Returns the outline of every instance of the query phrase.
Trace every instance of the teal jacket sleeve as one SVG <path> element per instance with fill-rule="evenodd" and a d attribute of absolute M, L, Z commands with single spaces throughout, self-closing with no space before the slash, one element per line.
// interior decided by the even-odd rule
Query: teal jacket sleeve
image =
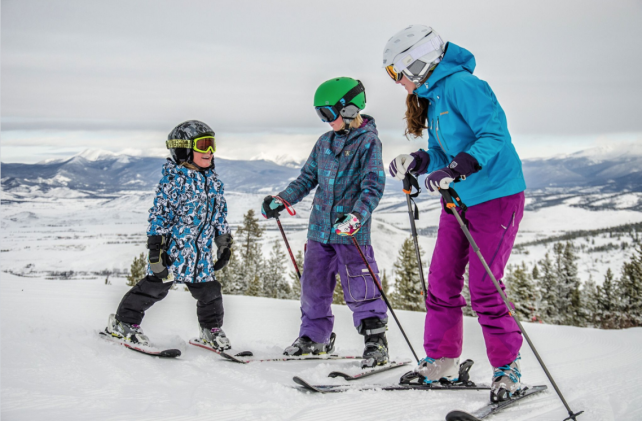
<path fill-rule="evenodd" d="M 161 235 L 165 235 L 169 233 L 175 221 L 179 198 L 182 196 L 178 192 L 179 186 L 177 186 L 174 175 L 164 175 L 157 187 L 153 205 L 149 212 L 148 220 L 149 224 L 147 232 L 147 236 Z"/>
<path fill-rule="evenodd" d="M 358 216 L 362 224 L 366 221 L 377 206 L 383 194 L 385 186 L 385 175 L 382 158 L 382 146 L 380 141 L 376 136 L 372 136 L 363 146 L 363 151 L 360 158 L 360 165 L 363 170 L 363 175 L 361 179 L 360 186 L 361 192 L 356 202 L 353 207 L 352 213 Z"/>
<path fill-rule="evenodd" d="M 282 198 L 292 205 L 293 205 L 299 202 L 313 189 L 318 185 L 318 164 L 317 155 L 318 143 L 317 143 L 303 167 L 302 167 L 300 175 L 295 180 L 290 183 L 286 189 L 277 195 Z"/>
<path fill-rule="evenodd" d="M 488 162 L 500 152 L 505 145 L 507 127 L 501 117 L 501 109 L 493 92 L 487 83 L 473 76 L 459 78 L 456 83 L 447 85 L 446 94 L 453 106 L 473 132 L 477 139 L 468 149 L 463 151 L 473 156 L 483 168 Z"/>

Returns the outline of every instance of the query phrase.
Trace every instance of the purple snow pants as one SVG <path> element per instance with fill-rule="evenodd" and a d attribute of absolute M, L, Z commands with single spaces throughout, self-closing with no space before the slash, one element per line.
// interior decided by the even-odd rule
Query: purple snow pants
<path fill-rule="evenodd" d="M 513 362 L 517 356 L 522 344 L 522 336 L 516 323 L 508 313 L 504 303 L 473 249 L 468 242 L 455 217 L 441 210 L 437 240 L 428 275 L 427 313 L 425 322 L 424 345 L 427 356 L 433 358 L 459 358 L 462 352 L 463 332 L 462 308 L 467 304 L 461 293 L 463 288 L 465 267 L 469 263 L 469 287 L 473 310 L 477 313 L 481 325 L 489 359 L 494 368 Z M 524 192 L 488 201 L 468 208 L 466 215 L 469 230 L 496 279 L 504 286 L 501 281 L 524 211 Z"/>
<path fill-rule="evenodd" d="M 325 244 L 308 239 L 304 262 L 304 269 L 301 280 L 301 302 L 302 320 L 299 337 L 306 336 L 316 342 L 327 343 L 332 332 L 334 320 L 331 310 L 331 305 L 336 284 L 336 273 L 339 273 L 347 305 L 353 312 L 354 326 L 358 327 L 363 319 L 374 317 L 387 320 L 387 307 L 355 246 L 351 244 Z M 367 245 L 360 246 L 372 268 L 378 278 L 378 270 L 372 246 Z"/>

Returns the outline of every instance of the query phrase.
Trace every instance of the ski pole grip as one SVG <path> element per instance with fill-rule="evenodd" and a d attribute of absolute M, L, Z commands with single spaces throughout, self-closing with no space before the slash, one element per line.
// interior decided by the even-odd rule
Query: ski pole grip
<path fill-rule="evenodd" d="M 410 177 L 413 177 L 408 173 L 406 173 L 406 175 L 404 179 L 403 180 L 403 186 L 402 191 L 407 194 L 411 194 L 411 187 L 412 189 Z"/>
<path fill-rule="evenodd" d="M 451 189 L 441 189 L 440 187 L 439 191 L 445 201 L 445 206 L 450 209 L 455 207 L 457 205 L 456 204 L 451 194 Z"/>

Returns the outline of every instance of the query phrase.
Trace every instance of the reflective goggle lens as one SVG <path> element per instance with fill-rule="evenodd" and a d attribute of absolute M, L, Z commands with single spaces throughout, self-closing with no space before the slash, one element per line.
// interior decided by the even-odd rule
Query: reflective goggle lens
<path fill-rule="evenodd" d="M 214 136 L 206 136 L 194 139 L 193 144 L 193 150 L 200 153 L 206 153 L 210 151 L 213 153 L 216 152 L 216 147 L 215 140 Z"/>
<path fill-rule="evenodd" d="M 334 107 L 324 106 L 321 107 L 315 107 L 317 114 L 322 121 L 327 123 L 335 121 L 338 117 L 333 108 Z"/>
<path fill-rule="evenodd" d="M 394 68 L 394 65 L 390 65 L 385 67 L 386 71 L 391 78 L 395 81 L 400 81 L 402 77 L 402 73 L 397 73 Z"/>

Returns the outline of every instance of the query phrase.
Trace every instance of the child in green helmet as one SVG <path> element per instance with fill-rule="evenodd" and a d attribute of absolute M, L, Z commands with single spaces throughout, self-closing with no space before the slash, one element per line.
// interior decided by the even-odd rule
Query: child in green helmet
<path fill-rule="evenodd" d="M 387 364 L 388 354 L 386 335 L 387 309 L 368 270 L 350 237 L 354 237 L 361 246 L 368 261 L 374 272 L 378 272 L 370 237 L 371 215 L 383 195 L 385 180 L 382 158 L 382 148 L 373 117 L 359 114 L 366 104 L 365 90 L 360 81 L 345 76 L 329 80 L 320 85 L 314 97 L 314 106 L 321 120 L 328 123 L 332 129 L 319 138 L 301 172 L 300 176 L 278 195 L 265 197 L 261 212 L 267 218 L 276 217 L 284 208 L 283 202 L 296 204 L 317 186 L 310 218 L 303 274 L 301 280 L 301 301 L 302 321 L 298 339 L 283 353 L 290 355 L 323 354 L 334 351 L 333 316 L 331 310 L 332 298 L 336 283 L 336 273 L 340 275 L 346 303 L 353 312 L 354 325 L 365 338 L 363 367 Z"/>

